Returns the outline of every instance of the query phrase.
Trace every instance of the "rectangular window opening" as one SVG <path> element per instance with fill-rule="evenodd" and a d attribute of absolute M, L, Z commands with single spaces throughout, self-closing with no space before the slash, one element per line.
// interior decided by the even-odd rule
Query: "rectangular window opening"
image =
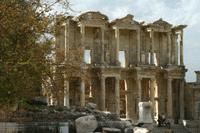
<path fill-rule="evenodd" d="M 125 67 L 126 65 L 125 51 L 119 51 L 119 59 L 120 65 L 121 67 Z"/>
<path fill-rule="evenodd" d="M 84 62 L 87 64 L 91 64 L 91 50 L 84 50 Z"/>

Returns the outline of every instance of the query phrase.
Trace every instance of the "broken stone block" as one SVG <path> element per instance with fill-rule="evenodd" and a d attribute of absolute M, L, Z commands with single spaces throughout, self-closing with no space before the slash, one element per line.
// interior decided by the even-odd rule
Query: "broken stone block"
<path fill-rule="evenodd" d="M 97 129 L 98 124 L 96 118 L 92 115 L 88 116 L 84 116 L 79 118 L 75 120 L 76 132 L 79 133 L 86 133 L 95 131 L 96 127 Z"/>
<path fill-rule="evenodd" d="M 149 133 L 149 130 L 146 128 L 139 127 L 135 127 L 134 129 L 134 133 Z"/>
<path fill-rule="evenodd" d="M 151 116 L 152 112 L 151 114 L 151 108 L 152 104 L 149 102 L 139 102 L 139 123 L 153 123 L 152 114 Z"/>

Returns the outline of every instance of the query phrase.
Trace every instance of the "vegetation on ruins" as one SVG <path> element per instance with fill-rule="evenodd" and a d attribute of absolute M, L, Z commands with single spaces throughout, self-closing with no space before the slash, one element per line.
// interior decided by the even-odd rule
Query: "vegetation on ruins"
<path fill-rule="evenodd" d="M 52 13 L 52 8 L 56 5 L 63 9 L 62 15 L 66 15 L 67 11 L 69 11 L 69 4 L 67 0 L 54 0 L 50 1 L 42 0 L 1 0 L 0 3 L 0 103 L 12 103 L 18 101 L 23 101 L 33 97 L 40 94 L 42 90 L 42 83 L 46 76 L 52 77 L 52 71 L 51 66 L 57 64 L 52 64 L 52 58 L 53 54 L 52 51 L 55 47 L 54 46 L 54 36 L 55 30 L 53 24 L 54 24 L 55 18 L 58 14 L 57 12 Z"/>

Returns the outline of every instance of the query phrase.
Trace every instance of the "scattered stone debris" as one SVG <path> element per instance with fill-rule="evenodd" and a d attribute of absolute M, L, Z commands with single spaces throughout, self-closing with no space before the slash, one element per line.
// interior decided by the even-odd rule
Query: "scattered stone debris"
<path fill-rule="evenodd" d="M 76 132 L 79 133 L 86 133 L 95 131 L 96 127 L 97 129 L 98 123 L 95 117 L 96 116 L 90 115 L 88 116 L 84 116 L 79 118 L 75 120 Z"/>
<path fill-rule="evenodd" d="M 132 124 L 128 121 L 123 121 L 115 114 L 109 112 L 101 111 L 95 109 L 95 105 L 91 103 L 86 106 L 87 107 L 73 106 L 69 108 L 65 107 L 53 106 L 42 106 L 38 107 L 36 106 L 32 108 L 26 109 L 20 109 L 16 111 L 8 113 L 4 113 L 7 114 L 6 117 L 0 117 L 0 121 L 5 122 L 57 122 L 68 122 L 69 124 L 69 130 L 73 132 L 77 131 L 77 133 L 90 132 L 94 132 L 92 131 L 98 132 L 102 132 L 102 129 L 107 127 L 108 128 L 116 128 L 123 132 L 127 128 L 132 128 Z"/>

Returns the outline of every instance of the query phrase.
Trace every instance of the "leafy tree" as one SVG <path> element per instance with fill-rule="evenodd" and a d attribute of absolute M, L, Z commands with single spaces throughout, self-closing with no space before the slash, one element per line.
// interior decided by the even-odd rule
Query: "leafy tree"
<path fill-rule="evenodd" d="M 7 103 L 12 103 L 18 101 L 22 99 L 27 99 L 40 94 L 42 86 L 42 80 L 45 73 L 47 74 L 51 72 L 50 66 L 51 64 L 51 59 L 50 59 L 52 52 L 53 37 L 51 36 L 54 30 L 53 25 L 55 19 L 55 14 L 52 14 L 52 7 L 58 4 L 66 9 L 69 5 L 68 1 L 56 0 L 51 2 L 47 1 L 35 0 L 0 0 L 0 102 Z"/>

